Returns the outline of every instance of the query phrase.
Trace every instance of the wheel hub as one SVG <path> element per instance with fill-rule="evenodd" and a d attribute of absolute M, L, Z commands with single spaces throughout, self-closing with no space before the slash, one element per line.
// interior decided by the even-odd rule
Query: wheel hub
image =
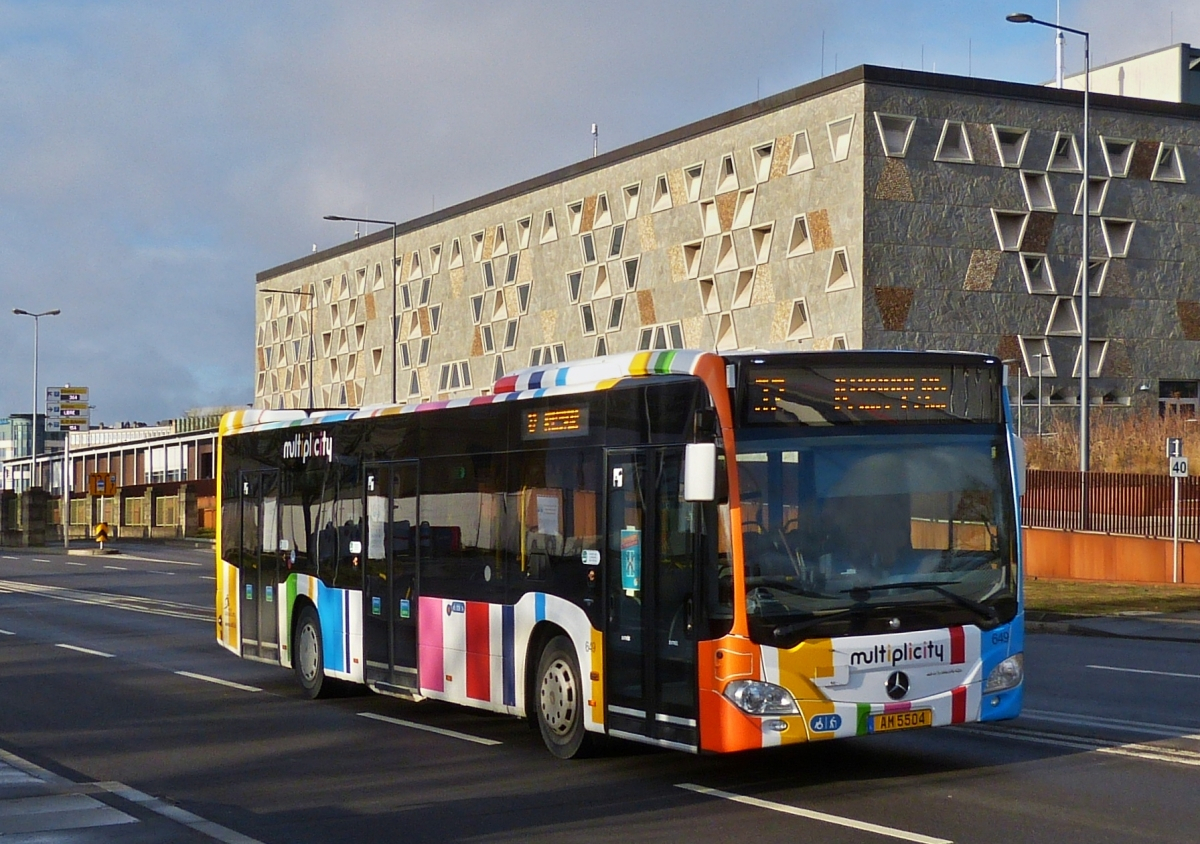
<path fill-rule="evenodd" d="M 305 680 L 310 681 L 316 676 L 318 668 L 318 650 L 316 632 L 310 625 L 305 625 L 300 631 L 298 647 L 298 657 L 301 673 Z"/>
<path fill-rule="evenodd" d="M 564 735 L 570 732 L 577 716 L 578 695 L 576 680 L 565 660 L 557 658 L 548 668 L 543 676 L 540 691 L 540 707 L 546 725 L 557 735 Z"/>

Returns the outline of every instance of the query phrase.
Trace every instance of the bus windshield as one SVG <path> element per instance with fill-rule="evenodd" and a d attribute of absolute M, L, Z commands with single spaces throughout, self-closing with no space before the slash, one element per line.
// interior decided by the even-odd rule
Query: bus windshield
<path fill-rule="evenodd" d="M 855 433 L 739 441 L 737 460 L 741 492 L 747 607 L 753 639 L 761 644 L 790 647 L 805 639 L 917 630 L 972 623 L 986 629 L 1011 620 L 1016 612 L 1016 519 L 1003 427 L 982 424 L 972 432 Z"/>

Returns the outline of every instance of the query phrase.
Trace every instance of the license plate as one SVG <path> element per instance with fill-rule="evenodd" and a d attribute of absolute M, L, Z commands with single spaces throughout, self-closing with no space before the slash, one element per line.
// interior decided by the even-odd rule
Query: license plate
<path fill-rule="evenodd" d="M 884 732 L 926 727 L 931 727 L 933 723 L 932 709 L 916 709 L 901 712 L 889 713 L 872 716 L 872 732 Z"/>

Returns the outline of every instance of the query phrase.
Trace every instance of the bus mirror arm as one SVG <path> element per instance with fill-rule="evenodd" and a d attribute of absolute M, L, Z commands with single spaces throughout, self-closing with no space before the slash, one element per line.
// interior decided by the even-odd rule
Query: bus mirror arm
<path fill-rule="evenodd" d="M 690 443 L 686 445 L 684 469 L 684 501 L 705 502 L 715 500 L 716 474 L 716 447 L 714 443 Z"/>

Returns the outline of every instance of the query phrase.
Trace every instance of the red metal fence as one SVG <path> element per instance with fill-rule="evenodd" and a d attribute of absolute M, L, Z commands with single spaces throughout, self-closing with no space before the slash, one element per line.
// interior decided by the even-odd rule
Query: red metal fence
<path fill-rule="evenodd" d="M 1173 536 L 1174 499 L 1173 492 L 1175 480 L 1166 476 L 1117 473 L 1088 472 L 1085 480 L 1081 472 L 1037 470 L 1028 470 L 1026 477 L 1026 489 L 1022 501 L 1022 526 L 1074 530 L 1085 530 L 1135 536 L 1169 538 Z M 1200 540 L 1200 476 L 1180 479 L 1180 539 Z M 1081 507 L 1085 481 L 1087 507 L 1085 513 Z"/>

